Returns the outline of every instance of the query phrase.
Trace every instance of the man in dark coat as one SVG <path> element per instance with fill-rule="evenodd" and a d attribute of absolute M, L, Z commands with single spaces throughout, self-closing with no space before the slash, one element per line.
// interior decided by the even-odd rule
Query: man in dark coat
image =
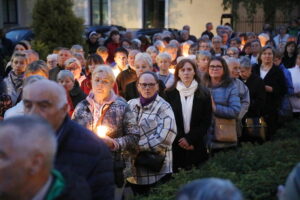
<path fill-rule="evenodd" d="M 49 79 L 55 81 L 57 80 L 57 75 L 61 70 L 65 69 L 65 64 L 64 64 L 66 60 L 72 57 L 71 51 L 65 48 L 63 48 L 59 51 L 58 56 L 58 62 L 57 66 L 49 71 Z"/>
<path fill-rule="evenodd" d="M 0 181 L 0 199 L 16 199 L 20 200 L 31 199 L 48 199 L 79 200 L 83 199 L 87 200 L 91 199 L 91 191 L 86 181 L 82 178 L 68 172 L 65 174 L 53 169 L 53 165 L 55 157 L 57 142 L 54 131 L 50 125 L 44 120 L 38 117 L 25 115 L 10 118 L 0 123 L 0 153 L 6 156 L 0 158 L 0 172 L 1 176 Z"/>
<path fill-rule="evenodd" d="M 56 137 L 58 142 L 58 146 L 55 163 L 55 167 L 60 170 L 69 170 L 86 179 L 89 184 L 92 194 L 92 199 L 114 199 L 114 185 L 113 164 L 112 157 L 108 148 L 102 140 L 86 129 L 70 119 L 67 115 L 68 109 L 67 99 L 65 89 L 54 81 L 45 80 L 41 80 L 24 87 L 23 92 L 24 109 L 26 114 L 36 114 L 46 119 L 56 131 Z"/>

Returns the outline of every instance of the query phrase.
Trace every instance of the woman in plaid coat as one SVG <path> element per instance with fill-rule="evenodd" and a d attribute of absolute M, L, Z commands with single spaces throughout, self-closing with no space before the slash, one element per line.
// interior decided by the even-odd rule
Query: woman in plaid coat
<path fill-rule="evenodd" d="M 139 126 L 140 132 L 140 139 L 138 143 L 139 152 L 150 151 L 155 152 L 165 157 L 162 167 L 158 172 L 154 171 L 147 167 L 137 165 L 133 170 L 133 177 L 127 179 L 130 183 L 135 194 L 147 194 L 151 188 L 159 183 L 165 183 L 170 177 L 172 172 L 172 144 L 176 136 L 177 129 L 174 114 L 170 105 L 162 98 L 158 95 L 159 85 L 159 81 L 155 73 L 151 72 L 144 72 L 139 77 L 137 81 L 137 87 L 140 97 L 129 101 L 129 105 Z"/>

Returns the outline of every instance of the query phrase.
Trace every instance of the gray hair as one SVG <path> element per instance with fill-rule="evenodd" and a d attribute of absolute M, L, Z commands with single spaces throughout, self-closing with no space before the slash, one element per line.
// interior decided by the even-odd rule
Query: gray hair
<path fill-rule="evenodd" d="M 134 49 L 140 49 L 141 45 L 141 41 L 139 39 L 135 38 L 136 39 L 131 40 L 132 46 Z"/>
<path fill-rule="evenodd" d="M 92 79 L 96 74 L 101 73 L 105 73 L 107 77 L 111 82 L 112 83 L 114 83 L 116 78 L 115 77 L 115 76 L 111 67 L 107 65 L 101 64 L 102 65 L 97 65 L 93 71 L 92 74 Z"/>
<path fill-rule="evenodd" d="M 252 68 L 250 57 L 249 59 L 247 56 L 244 56 L 240 58 L 240 67 L 243 68 Z"/>
<path fill-rule="evenodd" d="M 57 75 L 57 81 L 61 79 L 70 78 L 74 83 L 75 81 L 75 80 L 74 76 L 72 72 L 68 70 L 61 70 Z"/>
<path fill-rule="evenodd" d="M 239 59 L 232 57 L 226 57 L 225 60 L 228 66 L 230 66 L 230 64 L 235 63 L 239 64 L 240 66 L 240 62 Z"/>
<path fill-rule="evenodd" d="M 159 46 L 165 47 L 165 46 L 162 40 L 158 40 L 154 42 L 153 47 L 154 45 L 157 49 Z"/>
<path fill-rule="evenodd" d="M 79 66 L 81 67 L 81 63 L 80 62 L 77 58 L 73 57 L 72 57 L 68 59 L 67 59 L 64 64 L 66 65 L 64 66 L 67 66 L 73 63 L 75 63 Z"/>
<path fill-rule="evenodd" d="M 57 60 L 58 59 L 58 55 L 56 54 L 50 54 L 47 56 L 47 60 Z"/>
<path fill-rule="evenodd" d="M 5 120 L 0 123 L 0 130 L 6 127 L 11 127 L 18 130 L 16 131 L 11 131 L 9 134 L 12 138 L 15 143 L 15 147 L 20 150 L 20 151 L 24 157 L 28 157 L 31 153 L 39 153 L 43 154 L 45 158 L 45 162 L 44 164 L 46 168 L 50 171 L 53 167 L 57 146 L 57 141 L 54 130 L 51 127 L 44 119 L 34 116 L 25 115 L 23 116 L 18 116 L 9 118 Z"/>
<path fill-rule="evenodd" d="M 243 198 L 241 192 L 234 186 L 230 180 L 226 180 L 217 178 L 204 178 L 206 179 L 201 179 L 193 181 L 187 185 L 183 186 L 177 195 L 177 196 L 176 200 L 243 200 Z"/>
<path fill-rule="evenodd" d="M 196 55 L 196 57 L 197 61 L 200 57 L 206 57 L 210 59 L 211 59 L 212 55 L 209 51 L 205 51 L 201 50 L 202 51 L 198 51 Z"/>
<path fill-rule="evenodd" d="M 34 73 L 40 71 L 42 71 L 48 78 L 49 74 L 49 69 L 45 61 L 41 60 L 36 60 L 38 61 L 35 61 L 29 64 L 25 71 L 25 74 L 30 73 Z"/>
<path fill-rule="evenodd" d="M 228 48 L 226 52 L 230 51 L 230 50 L 234 52 L 235 53 L 239 53 L 239 52 L 238 48 L 234 47 L 229 47 L 231 48 Z"/>
<path fill-rule="evenodd" d="M 217 40 L 222 41 L 222 38 L 219 36 L 217 35 L 213 37 L 212 40 L 212 41 Z"/>
<path fill-rule="evenodd" d="M 145 62 L 150 66 L 153 67 L 153 64 L 152 59 L 148 53 L 139 53 L 137 54 L 136 54 L 135 58 L 135 62 L 136 62 L 140 60 L 144 61 Z"/>
<path fill-rule="evenodd" d="M 298 163 L 293 169 L 290 173 L 286 181 L 284 191 L 280 194 L 278 199 L 281 200 L 291 200 L 300 199 L 300 193 L 299 189 L 300 181 L 300 163 Z"/>
<path fill-rule="evenodd" d="M 171 61 L 172 59 L 170 54 L 166 52 L 161 52 L 163 53 L 159 53 L 156 58 L 156 62 L 159 62 L 160 60 L 167 59 Z"/>
<path fill-rule="evenodd" d="M 158 53 L 158 49 L 154 46 L 150 46 L 146 49 L 146 53 L 150 54 L 153 53 Z"/>
<path fill-rule="evenodd" d="M 72 53 L 75 53 L 79 51 L 79 52 L 83 52 L 83 47 L 81 45 L 77 44 L 76 44 L 72 46 L 70 50 L 71 50 Z"/>

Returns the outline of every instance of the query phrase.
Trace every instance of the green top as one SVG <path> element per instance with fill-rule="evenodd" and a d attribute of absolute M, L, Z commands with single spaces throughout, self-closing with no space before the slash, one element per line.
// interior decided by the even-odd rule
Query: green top
<path fill-rule="evenodd" d="M 61 173 L 60 172 L 56 170 L 52 170 L 51 173 L 53 177 L 53 181 L 54 180 L 46 196 L 45 200 L 53 200 L 55 199 L 61 194 L 65 187 L 65 180 Z"/>

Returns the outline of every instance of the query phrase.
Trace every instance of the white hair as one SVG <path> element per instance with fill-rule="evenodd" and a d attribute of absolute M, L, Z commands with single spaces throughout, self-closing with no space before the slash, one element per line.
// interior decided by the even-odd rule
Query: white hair
<path fill-rule="evenodd" d="M 56 54 L 50 54 L 47 56 L 47 60 L 57 60 L 58 59 L 58 55 Z"/>
<path fill-rule="evenodd" d="M 72 72 L 68 70 L 61 70 L 57 75 L 57 81 L 61 79 L 64 79 L 68 77 L 69 78 L 74 82 L 75 80 L 74 76 Z"/>
<path fill-rule="evenodd" d="M 153 67 L 153 64 L 152 59 L 148 53 L 143 53 L 139 52 L 141 53 L 136 54 L 135 58 L 135 62 L 139 61 L 141 60 L 145 62 L 151 67 Z"/>
<path fill-rule="evenodd" d="M 225 60 L 228 66 L 230 66 L 232 64 L 236 64 L 240 65 L 240 63 L 239 59 L 232 57 L 226 57 Z"/>

